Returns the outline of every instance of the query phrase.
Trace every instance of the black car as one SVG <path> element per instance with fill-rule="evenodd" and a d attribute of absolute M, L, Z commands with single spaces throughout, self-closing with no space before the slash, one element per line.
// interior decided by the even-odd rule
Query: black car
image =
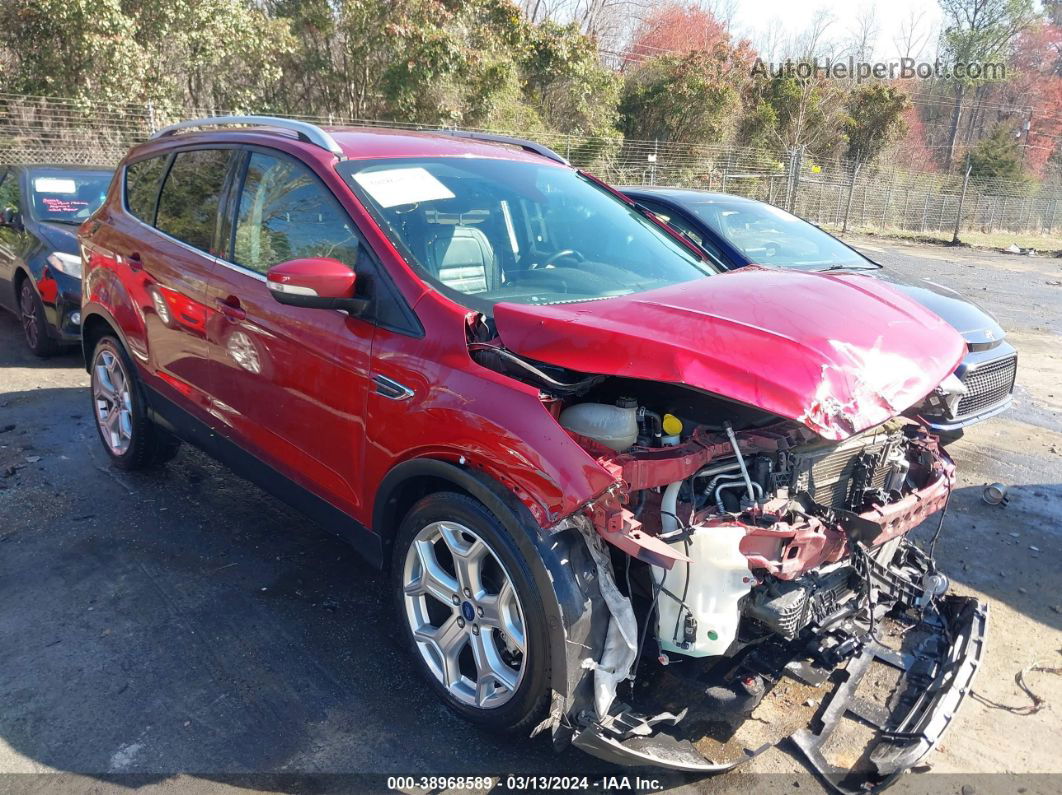
<path fill-rule="evenodd" d="M 620 190 L 713 257 L 725 268 L 732 269 L 752 264 L 815 271 L 864 271 L 871 277 L 885 280 L 941 317 L 961 333 L 967 344 L 967 354 L 956 374 L 961 382 L 939 400 L 934 415 L 925 417 L 931 427 L 946 439 L 958 437 L 964 427 L 1000 413 L 1011 404 L 1017 366 L 1017 351 L 1004 340 L 1005 332 L 988 312 L 949 288 L 924 279 L 914 284 L 905 282 L 835 237 L 789 213 L 766 203 L 736 196 L 692 190 L 633 187 Z"/>
<path fill-rule="evenodd" d="M 75 233 L 77 229 L 103 202 L 113 173 L 112 169 L 39 165 L 19 165 L 0 169 L 0 305 L 19 315 L 29 349 L 38 356 L 47 356 L 57 352 L 65 344 L 79 342 L 81 329 L 81 257 Z"/>

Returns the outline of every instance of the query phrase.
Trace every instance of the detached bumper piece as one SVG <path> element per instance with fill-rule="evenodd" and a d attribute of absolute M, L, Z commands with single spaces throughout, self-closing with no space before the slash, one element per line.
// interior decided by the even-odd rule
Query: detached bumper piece
<path fill-rule="evenodd" d="M 887 648 L 865 632 L 850 634 L 851 625 L 826 631 L 809 644 L 798 641 L 768 645 L 733 661 L 726 678 L 767 682 L 767 692 L 725 715 L 726 705 L 706 708 L 704 693 L 684 689 L 693 713 L 664 711 L 649 719 L 618 703 L 608 718 L 585 726 L 572 739 L 574 745 L 594 756 L 621 766 L 655 766 L 684 772 L 709 774 L 728 770 L 789 739 L 828 786 L 842 793 L 865 793 L 883 789 L 925 757 L 940 740 L 970 688 L 985 647 L 988 608 L 974 598 L 948 596 L 936 601 L 936 610 L 917 623 L 896 621 L 878 622 L 878 633 L 891 629 L 891 636 L 904 638 L 900 649 Z M 673 709 L 678 702 L 670 673 L 645 686 L 655 705 Z M 754 743 L 741 733 L 749 724 L 757 726 Z M 830 762 L 828 756 L 838 756 L 842 764 Z M 781 695 L 770 708 L 767 704 L 777 693 Z M 764 730 L 765 722 L 778 724 Z"/>
<path fill-rule="evenodd" d="M 985 650 L 987 607 L 974 598 L 953 595 L 933 597 L 923 585 L 938 576 L 931 561 L 917 546 L 899 539 L 876 555 L 859 555 L 850 575 L 874 590 L 872 621 L 865 600 L 849 600 L 832 617 L 812 624 L 791 640 L 779 635 L 746 645 L 730 657 L 679 660 L 641 673 L 632 697 L 639 711 L 617 702 L 604 720 L 591 720 L 584 711 L 572 741 L 579 748 L 615 764 L 630 766 L 650 765 L 693 773 L 712 773 L 730 769 L 787 740 L 831 788 L 843 793 L 864 793 L 882 789 L 925 757 L 938 743 L 968 692 Z"/>
<path fill-rule="evenodd" d="M 913 653 L 893 650 L 871 639 L 845 668 L 848 678 L 828 697 L 817 720 L 818 730 L 800 729 L 790 739 L 824 780 L 841 793 L 860 793 L 883 788 L 924 758 L 940 740 L 970 688 L 984 651 L 987 623 L 987 606 L 972 598 L 948 596 L 938 602 L 938 614 L 927 621 L 930 629 Z M 862 755 L 862 764 L 851 770 L 829 763 L 822 752 L 840 723 L 848 715 L 877 733 Z M 891 711 L 859 695 L 860 685 L 876 661 L 901 673 L 901 685 L 890 699 Z"/>
<path fill-rule="evenodd" d="M 653 733 L 652 726 L 665 722 L 677 725 L 685 716 L 685 710 L 677 715 L 666 713 L 647 719 L 627 710 L 621 704 L 619 714 L 605 722 L 595 723 L 573 736 L 573 745 L 598 758 L 620 766 L 655 766 L 690 773 L 716 773 L 730 769 L 754 757 L 772 746 L 767 744 L 751 752 L 747 751 L 739 758 L 716 763 L 700 753 L 688 739 L 681 739 L 666 733 Z"/>

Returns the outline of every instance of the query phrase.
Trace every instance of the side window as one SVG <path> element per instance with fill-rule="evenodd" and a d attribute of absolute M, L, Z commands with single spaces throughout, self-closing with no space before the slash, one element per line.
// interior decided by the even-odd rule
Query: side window
<path fill-rule="evenodd" d="M 262 274 L 272 266 L 288 260 L 306 257 L 329 257 L 342 261 L 353 268 L 357 260 L 359 240 L 353 224 L 345 210 L 310 170 L 294 160 L 254 152 L 250 157 L 239 201 L 233 258 L 235 263 Z"/>
<path fill-rule="evenodd" d="M 21 212 L 21 195 L 19 183 L 19 174 L 13 169 L 8 169 L 4 175 L 0 178 L 0 211 L 9 209 L 16 212 Z"/>
<path fill-rule="evenodd" d="M 229 165 L 235 150 L 191 150 L 177 153 L 166 179 L 159 201 L 156 226 L 161 231 L 204 251 L 215 253 L 214 239 L 218 213 L 219 198 L 225 182 Z"/>
<path fill-rule="evenodd" d="M 125 167 L 125 196 L 127 209 L 138 218 L 150 225 L 154 225 L 159 183 L 161 179 L 167 156 L 157 156 L 138 161 Z"/>

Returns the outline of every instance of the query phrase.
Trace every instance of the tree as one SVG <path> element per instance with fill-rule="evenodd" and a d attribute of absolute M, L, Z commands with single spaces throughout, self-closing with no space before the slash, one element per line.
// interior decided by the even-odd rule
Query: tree
<path fill-rule="evenodd" d="M 1004 63 L 1017 36 L 1032 25 L 1038 17 L 1033 0 L 938 0 L 944 15 L 944 24 L 940 45 L 941 55 L 949 65 Z M 953 81 L 953 107 L 944 160 L 945 167 L 952 163 L 966 93 L 975 80 L 959 75 Z"/>
<path fill-rule="evenodd" d="M 1027 108 L 1021 119 L 1023 130 L 1021 146 L 1025 168 L 1040 177 L 1045 174 L 1048 161 L 1062 139 L 1062 116 L 1059 111 L 1062 106 L 1062 26 L 1043 22 L 1022 33 L 1016 41 L 1012 58 L 1013 74 L 997 93 L 999 105 L 1008 108 Z"/>
<path fill-rule="evenodd" d="M 127 13 L 135 24 L 135 38 L 145 55 L 146 94 L 152 99 L 175 108 L 189 107 L 206 111 L 243 111 L 268 108 L 276 95 L 276 87 L 283 77 L 282 59 L 295 47 L 287 18 L 271 18 L 249 0 L 137 0 L 128 2 Z"/>
<path fill-rule="evenodd" d="M 737 110 L 738 96 L 734 88 L 718 75 L 719 60 L 709 53 L 697 52 L 684 55 L 664 55 L 643 61 L 625 82 L 619 108 L 621 129 L 628 138 L 643 140 L 680 141 L 702 143 L 718 142 L 723 138 Z"/>
<path fill-rule="evenodd" d="M 7 91 L 29 94 L 119 103 L 135 102 L 144 99 L 144 53 L 133 38 L 134 21 L 123 12 L 121 0 L 8 0 L 3 7 L 4 22 L 0 27 L 0 44 L 10 54 L 11 70 L 5 81 Z"/>
<path fill-rule="evenodd" d="M 910 105 L 908 97 L 897 88 L 880 83 L 871 83 L 855 88 L 846 100 L 847 117 L 844 121 L 844 130 L 848 140 L 847 155 L 850 161 L 857 164 L 864 164 L 876 158 L 889 143 L 903 135 L 907 131 L 904 115 Z"/>
<path fill-rule="evenodd" d="M 633 35 L 626 59 L 625 79 L 619 106 L 621 128 L 628 137 L 644 140 L 683 141 L 703 143 L 720 141 L 731 131 L 739 109 L 739 98 L 744 84 L 748 82 L 751 64 L 756 56 L 747 40 L 735 42 L 709 12 L 693 7 L 673 3 L 661 7 L 643 21 Z"/>
<path fill-rule="evenodd" d="M 602 65 L 593 41 L 580 33 L 574 25 L 560 26 L 550 21 L 537 26 L 531 26 L 527 34 L 528 48 L 520 63 L 524 81 L 521 104 L 535 108 L 546 128 L 564 133 L 598 136 L 615 136 L 620 82 L 619 76 Z"/>
<path fill-rule="evenodd" d="M 919 114 L 918 107 L 912 104 L 908 107 L 903 116 L 905 132 L 894 145 L 891 157 L 892 162 L 907 169 L 928 172 L 935 172 L 939 170 L 938 158 L 934 156 L 933 151 L 927 146 L 925 126 Z"/>
<path fill-rule="evenodd" d="M 861 8 L 858 15 L 854 21 L 854 26 L 849 29 L 848 51 L 857 62 L 869 62 L 873 54 L 875 43 L 880 33 L 880 28 L 876 6 L 870 3 L 865 3 Z"/>
<path fill-rule="evenodd" d="M 740 141 L 749 145 L 768 145 L 772 148 L 803 148 L 807 153 L 820 160 L 833 157 L 844 140 L 843 129 L 842 101 L 845 85 L 839 81 L 830 81 L 816 77 L 803 78 L 786 76 L 759 76 L 749 87 L 744 98 L 746 110 L 740 129 Z"/>
<path fill-rule="evenodd" d="M 993 178 L 1015 181 L 1024 181 L 1027 177 L 1022 164 L 1022 156 L 1014 126 L 1006 124 L 997 124 L 989 136 L 981 140 L 970 152 L 969 157 L 971 176 L 984 179 Z"/>
<path fill-rule="evenodd" d="M 724 26 L 708 11 L 696 5 L 685 5 L 678 3 L 667 3 L 659 6 L 642 20 L 633 34 L 624 54 L 624 64 L 635 64 L 646 59 L 667 54 L 677 55 L 694 52 L 711 52 L 720 47 L 726 48 L 730 47 L 730 36 Z"/>

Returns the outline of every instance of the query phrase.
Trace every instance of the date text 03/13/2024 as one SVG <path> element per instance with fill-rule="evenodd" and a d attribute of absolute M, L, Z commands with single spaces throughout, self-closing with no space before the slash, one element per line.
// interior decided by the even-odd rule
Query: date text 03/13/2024
<path fill-rule="evenodd" d="M 615 775 L 596 777 L 580 775 L 569 776 L 557 775 L 510 775 L 503 777 L 475 776 L 392 776 L 387 778 L 387 789 L 394 791 L 407 791 L 411 789 L 425 789 L 431 791 L 441 789 L 465 789 L 475 791 L 490 791 L 500 787 L 507 791 L 584 791 L 597 790 L 608 791 L 657 792 L 663 787 L 659 779 L 632 775 Z"/>

